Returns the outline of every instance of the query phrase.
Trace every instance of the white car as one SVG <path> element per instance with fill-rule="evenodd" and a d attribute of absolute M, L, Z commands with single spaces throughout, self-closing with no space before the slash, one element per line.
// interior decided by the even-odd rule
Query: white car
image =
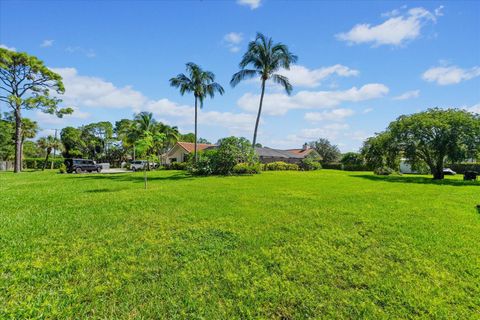
<path fill-rule="evenodd" d="M 145 169 L 147 165 L 147 161 L 145 160 L 134 160 L 136 161 L 132 161 L 130 167 L 132 171 L 143 170 Z"/>
<path fill-rule="evenodd" d="M 134 160 L 136 161 L 132 161 L 130 167 L 132 171 L 143 170 L 148 167 L 148 162 L 145 160 Z M 150 167 L 151 169 L 156 168 L 156 164 L 152 162 L 150 162 Z"/>

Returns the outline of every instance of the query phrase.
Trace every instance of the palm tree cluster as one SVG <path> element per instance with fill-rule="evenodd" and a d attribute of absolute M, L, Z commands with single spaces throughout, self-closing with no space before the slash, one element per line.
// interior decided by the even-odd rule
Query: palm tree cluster
<path fill-rule="evenodd" d="M 297 56 L 291 53 L 286 45 L 281 43 L 274 43 L 272 39 L 258 32 L 256 38 L 249 43 L 247 51 L 243 56 L 239 66 L 241 70 L 233 75 L 230 83 L 233 88 L 243 80 L 260 77 L 261 83 L 261 93 L 258 110 L 252 142 L 252 146 L 256 145 L 257 132 L 262 110 L 266 82 L 271 79 L 276 83 L 283 87 L 287 94 L 291 94 L 293 88 L 286 76 L 276 73 L 282 69 L 288 70 L 291 64 L 297 62 Z M 186 68 L 188 75 L 182 73 L 170 80 L 171 86 L 179 88 L 180 94 L 193 93 L 195 100 L 195 138 L 194 157 L 196 162 L 197 156 L 197 134 L 198 112 L 198 102 L 202 109 L 204 101 L 207 96 L 213 98 L 216 93 L 223 94 L 224 90 L 222 86 L 215 82 L 215 75 L 211 72 L 202 70 L 202 68 L 191 62 L 186 64 Z"/>
<path fill-rule="evenodd" d="M 115 132 L 117 136 L 117 139 L 121 141 L 122 145 L 125 149 L 131 149 L 133 152 L 133 158 L 135 158 L 138 151 L 140 151 L 141 155 L 156 155 L 160 161 L 161 154 L 162 154 L 176 143 L 181 136 L 176 126 L 170 126 L 161 122 L 157 122 L 154 118 L 152 113 L 148 112 L 140 112 L 134 116 L 133 120 L 124 119 L 116 123 Z M 147 140 L 148 142 L 147 148 L 142 148 Z"/>

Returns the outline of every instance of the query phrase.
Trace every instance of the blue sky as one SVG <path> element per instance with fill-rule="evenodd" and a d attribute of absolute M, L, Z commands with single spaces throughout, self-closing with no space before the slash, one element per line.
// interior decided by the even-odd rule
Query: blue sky
<path fill-rule="evenodd" d="M 443 1 L 411 2 L 380 1 L 359 2 L 245 0 L 231 1 L 1 1 L 0 6 L 0 45 L 18 51 L 25 51 L 40 58 L 63 76 L 67 91 L 63 98 L 65 105 L 73 106 L 77 112 L 61 120 L 34 111 L 26 114 L 40 123 L 43 135 L 51 133 L 51 129 L 105 120 L 114 122 L 122 118 L 131 118 L 136 111 L 152 111 L 157 119 L 179 127 L 184 133 L 193 129 L 193 97 L 182 97 L 175 88 L 169 87 L 168 79 L 184 71 L 185 63 L 192 61 L 213 72 L 226 90 L 226 94 L 207 101 L 200 115 L 199 135 L 213 141 L 228 135 L 252 137 L 260 87 L 258 81 L 251 80 L 231 89 L 229 82 L 248 43 L 258 31 L 286 44 L 300 59 L 290 71 L 284 71 L 295 87 L 290 98 L 274 85 L 268 86 L 258 141 L 266 146 L 290 148 L 300 147 L 303 142 L 326 136 L 344 151 L 356 151 L 366 137 L 382 130 L 399 115 L 416 112 L 431 107 L 459 107 L 480 113 L 480 2 Z M 7 107 L 1 104 L 0 111 L 7 111 Z"/>

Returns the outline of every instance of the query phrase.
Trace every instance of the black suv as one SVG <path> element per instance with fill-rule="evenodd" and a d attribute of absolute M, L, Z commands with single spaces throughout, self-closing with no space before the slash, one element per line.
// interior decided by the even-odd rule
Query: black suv
<path fill-rule="evenodd" d="M 81 159 L 66 159 L 64 162 L 67 168 L 67 172 L 70 173 L 74 172 L 78 173 L 87 172 L 91 172 L 95 171 L 99 173 L 101 172 L 102 168 L 101 166 L 96 164 L 93 160 Z"/>

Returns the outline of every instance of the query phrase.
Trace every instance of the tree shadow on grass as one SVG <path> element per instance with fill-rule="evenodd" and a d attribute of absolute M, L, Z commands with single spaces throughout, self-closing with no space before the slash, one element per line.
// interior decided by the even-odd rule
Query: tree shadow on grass
<path fill-rule="evenodd" d="M 105 193 L 121 191 L 123 189 L 114 189 L 102 188 L 98 188 L 100 189 L 94 189 L 84 191 L 87 193 Z"/>
<path fill-rule="evenodd" d="M 398 183 L 405 183 L 428 184 L 438 185 L 459 186 L 480 186 L 480 181 L 466 181 L 453 179 L 435 180 L 431 178 L 427 177 L 413 176 L 386 176 L 364 175 L 349 175 L 352 177 L 365 179 L 373 181 L 389 182 Z"/>
<path fill-rule="evenodd" d="M 82 175 L 84 174 L 70 176 L 71 179 L 94 180 L 113 181 L 124 181 L 140 183 L 144 182 L 144 175 L 133 175 L 128 173 L 126 174 L 94 174 Z M 193 179 L 193 177 L 187 174 L 181 173 L 165 176 L 151 176 L 147 172 L 147 181 L 167 181 L 184 180 Z M 102 188 L 98 190 L 103 190 Z"/>

